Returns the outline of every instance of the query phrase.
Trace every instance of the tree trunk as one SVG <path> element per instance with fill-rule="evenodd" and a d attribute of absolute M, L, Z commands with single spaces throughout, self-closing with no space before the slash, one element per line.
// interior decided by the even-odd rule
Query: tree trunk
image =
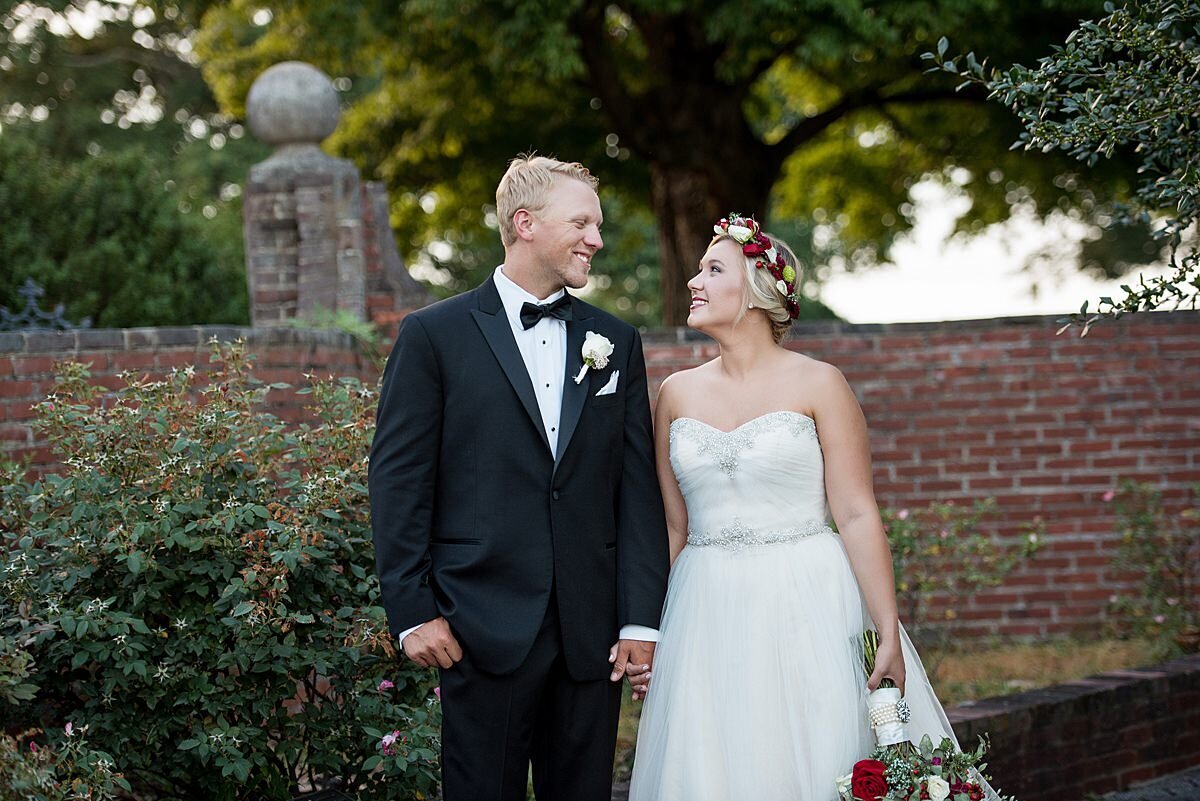
<path fill-rule="evenodd" d="M 762 220 L 765 213 L 770 187 L 776 174 L 769 173 L 766 180 L 752 180 L 753 169 L 744 172 L 738 167 L 728 174 L 721 172 L 721 155 L 713 153 L 710 162 L 718 171 L 714 174 L 708 169 L 654 162 L 650 164 L 652 205 L 656 221 L 659 252 L 662 323 L 666 326 L 684 326 L 688 315 L 689 295 L 686 284 L 695 273 L 713 235 L 713 226 L 722 217 L 732 212 L 751 214 Z"/>

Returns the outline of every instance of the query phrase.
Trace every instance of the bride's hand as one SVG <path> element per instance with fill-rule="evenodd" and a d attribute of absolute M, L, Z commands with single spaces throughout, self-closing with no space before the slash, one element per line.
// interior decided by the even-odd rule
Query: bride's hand
<path fill-rule="evenodd" d="M 891 678 L 903 697 L 905 689 L 905 665 L 898 639 L 885 643 L 881 643 L 876 654 L 876 660 L 875 669 L 869 678 L 867 684 L 868 692 L 877 689 L 884 678 Z"/>
<path fill-rule="evenodd" d="M 633 700 L 639 701 L 645 698 L 648 691 L 651 679 L 651 669 L 649 665 L 636 665 L 630 664 L 626 669 L 625 675 L 631 687 Z"/>

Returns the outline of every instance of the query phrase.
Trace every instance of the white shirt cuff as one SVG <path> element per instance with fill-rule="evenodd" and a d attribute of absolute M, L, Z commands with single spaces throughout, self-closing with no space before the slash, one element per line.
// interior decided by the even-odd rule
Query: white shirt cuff
<path fill-rule="evenodd" d="M 649 642 L 658 642 L 659 638 L 659 630 L 654 628 L 639 625 L 629 624 L 621 627 L 619 635 L 619 639 L 628 640 L 633 640 Z"/>
<path fill-rule="evenodd" d="M 407 636 L 411 634 L 425 624 L 422 623 L 401 632 L 398 636 L 398 640 L 401 646 L 401 650 L 403 651 L 403 642 Z"/>

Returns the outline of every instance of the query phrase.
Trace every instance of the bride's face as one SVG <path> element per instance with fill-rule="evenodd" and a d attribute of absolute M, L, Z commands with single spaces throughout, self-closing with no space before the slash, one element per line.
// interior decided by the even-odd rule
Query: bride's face
<path fill-rule="evenodd" d="M 690 311 L 687 322 L 690 327 L 703 331 L 722 325 L 732 325 L 740 318 L 745 296 L 745 280 L 744 257 L 738 244 L 730 239 L 723 239 L 710 246 L 700 261 L 699 270 L 687 284 L 691 297 Z"/>

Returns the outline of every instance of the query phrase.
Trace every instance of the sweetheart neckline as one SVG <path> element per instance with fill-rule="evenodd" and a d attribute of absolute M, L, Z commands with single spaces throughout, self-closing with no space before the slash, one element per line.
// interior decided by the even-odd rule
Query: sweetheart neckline
<path fill-rule="evenodd" d="M 816 423 L 814 417 L 792 410 L 776 410 L 761 414 L 742 423 L 727 431 L 704 421 L 688 416 L 680 416 L 672 420 L 669 427 L 673 427 L 675 423 L 684 420 L 688 420 L 722 434 L 730 435 L 749 425 L 765 418 L 777 415 L 795 415 Z"/>

